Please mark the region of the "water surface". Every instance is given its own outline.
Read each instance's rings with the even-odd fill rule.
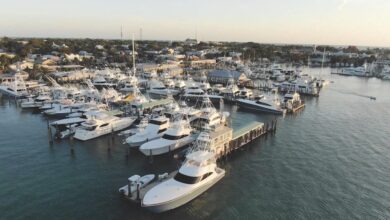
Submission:
[[[184,219],[363,219],[390,219],[390,83],[376,79],[337,76],[323,73],[322,77],[335,81],[321,91],[320,98],[306,98],[307,107],[296,115],[279,118],[277,133],[257,140],[244,149],[236,152],[220,165],[227,170],[226,177],[211,189],[192,202],[175,210],[159,215],[151,214],[122,199],[117,193],[117,189],[126,183],[126,178],[133,174],[160,173],[176,169],[179,163],[169,157],[155,158],[153,165],[140,153],[132,152],[126,158],[126,150],[119,137],[106,136],[95,140],[84,142],[66,140],[49,145],[48,141],[46,120],[39,114],[21,110],[11,101],[4,98],[0,99],[0,219]],[[257,114],[240,110],[236,107],[225,104],[225,110],[232,113],[231,124],[235,127],[243,126],[248,122],[256,120],[265,121],[271,120],[273,116]],[[376,101],[369,100],[366,95],[378,97]],[[70,153],[73,146],[74,154]]]

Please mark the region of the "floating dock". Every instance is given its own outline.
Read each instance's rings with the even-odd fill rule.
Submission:
[[[147,192],[157,185],[170,179],[174,177],[178,171],[175,171],[168,174],[168,176],[162,180],[158,180],[156,179],[146,186],[131,194],[129,196],[123,195],[124,198],[132,202],[137,204],[141,204],[141,202]]]

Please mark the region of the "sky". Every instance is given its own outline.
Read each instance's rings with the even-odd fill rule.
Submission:
[[[0,0],[1,9],[0,22],[0,36],[19,37],[101,38],[119,39],[122,25],[123,38],[130,38],[133,33],[139,39],[142,27],[142,38],[150,40],[183,40],[197,36],[198,40],[207,41],[248,41],[264,43],[348,45],[367,46],[383,46],[390,47],[390,0],[195,0],[100,0]]]

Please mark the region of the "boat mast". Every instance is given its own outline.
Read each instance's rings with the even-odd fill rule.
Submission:
[[[135,77],[136,73],[135,60],[135,51],[134,38],[134,34],[132,34],[132,53],[133,67],[133,74]]]
[[[321,70],[320,75],[322,75],[323,71],[324,62],[325,60],[325,56],[326,48],[324,47],[323,55],[322,59]]]

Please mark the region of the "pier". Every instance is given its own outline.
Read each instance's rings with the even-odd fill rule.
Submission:
[[[224,152],[224,156],[226,156],[230,153],[242,147],[256,139],[270,132],[275,132],[277,124],[277,119],[273,120],[269,123],[253,122],[235,131],[234,130],[233,136],[229,143],[229,145],[225,147]]]
[[[298,103],[292,106],[292,108],[287,108],[287,112],[290,113],[294,113],[298,111],[303,109],[305,107],[305,103],[303,101],[302,103]]]

